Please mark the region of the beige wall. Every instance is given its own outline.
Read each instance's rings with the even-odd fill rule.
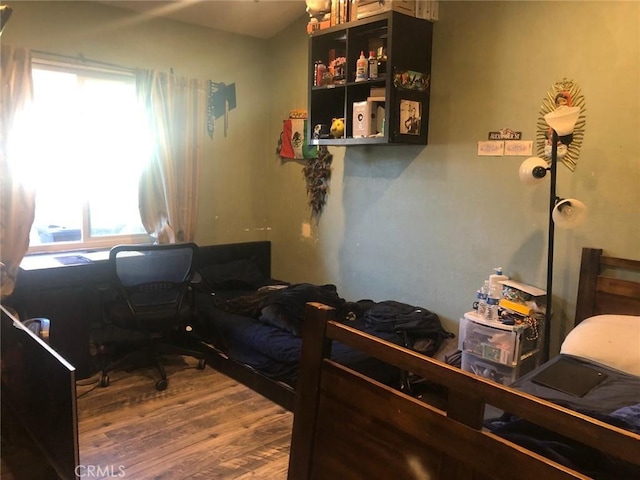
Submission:
[[[456,331],[459,316],[470,307],[475,291],[494,266],[503,266],[509,276],[545,288],[548,184],[524,188],[516,178],[521,157],[478,158],[475,144],[490,132],[508,126],[533,140],[541,101],[554,82],[567,78],[579,83],[587,102],[587,132],[576,172],[559,167],[558,195],[582,199],[589,207],[588,222],[574,231],[556,231],[554,349],[568,328],[574,314],[580,249],[584,246],[602,247],[611,255],[640,258],[640,32],[640,2],[441,2],[441,18],[434,28],[432,95],[428,147],[364,147],[330,148],[334,156],[330,196],[319,225],[311,225],[311,236],[302,236],[303,226],[310,221],[301,163],[281,163],[274,153],[283,120],[291,109],[306,108],[307,40],[304,17],[269,42],[161,20],[143,20],[121,10],[88,2],[11,2],[15,10],[1,41],[53,52],[83,56],[126,66],[176,70],[176,74],[237,84],[238,106],[230,115],[228,136],[224,138],[221,121],[206,149],[207,159],[201,183],[200,216],[196,241],[203,244],[269,239],[273,240],[273,275],[286,280],[336,284],[343,298],[395,299],[437,311],[449,329]]]

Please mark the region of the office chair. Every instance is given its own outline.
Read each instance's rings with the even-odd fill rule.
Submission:
[[[187,355],[198,359],[198,369],[204,369],[205,362],[203,353],[178,345],[186,340],[186,334],[191,331],[192,306],[190,300],[190,282],[192,278],[194,261],[198,247],[192,243],[176,244],[118,245],[110,250],[109,260],[113,282],[113,294],[103,304],[106,325],[114,326],[122,332],[130,332],[114,342],[124,341],[129,344],[141,344],[141,348],[130,352],[115,362],[107,365],[104,361],[101,370],[100,386],[105,387],[109,385],[109,372],[121,368],[137,359],[156,366],[161,378],[156,383],[156,389],[160,391],[167,388],[167,378],[162,359],[164,354]]]

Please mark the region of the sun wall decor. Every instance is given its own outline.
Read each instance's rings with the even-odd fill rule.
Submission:
[[[544,118],[544,116],[562,105],[572,106],[580,108],[580,114],[575,127],[573,135],[573,139],[569,146],[562,144],[558,144],[558,159],[562,161],[572,172],[575,171],[584,136],[586,120],[585,114],[586,110],[585,100],[578,85],[571,80],[564,79],[554,84],[551,89],[547,92],[547,96],[543,99],[537,124],[536,143],[537,154],[540,158],[544,158],[547,162],[551,162],[551,131]]]

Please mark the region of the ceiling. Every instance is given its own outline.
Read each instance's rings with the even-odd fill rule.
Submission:
[[[265,39],[271,38],[280,31],[305,14],[306,5],[305,0],[190,0],[168,1],[142,0],[128,1],[117,0],[115,1],[101,1],[101,3],[124,9],[224,31]]]

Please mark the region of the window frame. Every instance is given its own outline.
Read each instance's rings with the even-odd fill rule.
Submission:
[[[107,250],[118,244],[130,244],[153,243],[157,240],[148,233],[134,234],[90,236],[90,213],[89,200],[85,199],[82,203],[81,210],[82,210],[81,241],[60,241],[35,245],[30,244],[26,255],[45,253],[102,250]],[[114,66],[90,65],[80,62],[51,60],[44,57],[34,55],[31,66],[32,70],[37,69],[55,71],[74,74],[81,77],[108,80],[122,80],[127,79],[135,83],[135,74],[134,70]],[[37,195],[36,197],[36,209],[37,207]]]

